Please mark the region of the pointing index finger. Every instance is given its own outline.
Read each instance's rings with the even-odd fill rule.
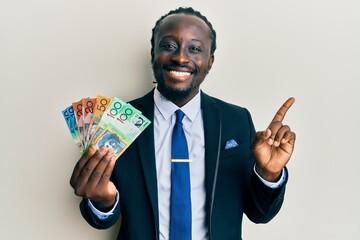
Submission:
[[[272,121],[273,122],[282,122],[287,112],[294,102],[295,102],[295,98],[291,97],[289,99],[285,101],[285,102],[280,108],[275,115]]]

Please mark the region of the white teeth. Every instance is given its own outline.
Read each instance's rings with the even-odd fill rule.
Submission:
[[[174,71],[170,71],[170,74],[177,76],[181,76],[179,77],[186,76],[190,76],[191,73],[190,72],[186,72]]]

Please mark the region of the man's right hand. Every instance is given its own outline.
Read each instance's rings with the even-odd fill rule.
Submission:
[[[115,164],[114,152],[103,147],[98,150],[97,151],[95,146],[91,146],[87,151],[80,159],[77,163],[74,169],[70,180],[70,184],[76,195],[91,200],[94,206],[99,210],[105,212],[110,210],[114,205],[116,201],[116,186],[109,180]]]

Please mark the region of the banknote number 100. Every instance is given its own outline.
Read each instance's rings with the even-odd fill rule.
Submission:
[[[119,102],[115,102],[113,106],[113,109],[112,107],[107,115],[108,115],[108,116],[113,118],[118,114],[120,109],[122,108],[122,104]]]
[[[123,121],[126,121],[130,115],[131,116],[133,114],[133,110],[129,108],[125,109],[124,113],[120,114],[118,118],[116,119],[123,123],[125,122]]]

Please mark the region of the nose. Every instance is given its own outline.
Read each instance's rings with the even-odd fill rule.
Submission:
[[[189,57],[186,51],[187,50],[183,48],[179,48],[172,56],[171,60],[174,62],[179,63],[177,64],[182,64],[190,62],[189,61]]]

